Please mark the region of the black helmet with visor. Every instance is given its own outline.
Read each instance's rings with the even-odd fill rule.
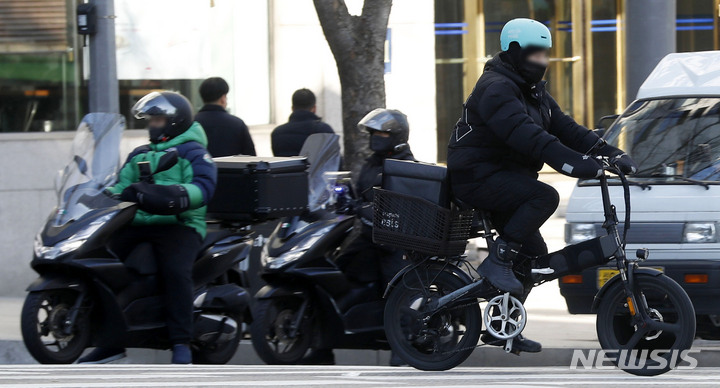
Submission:
[[[193,110],[190,101],[185,97],[179,93],[168,91],[152,92],[142,98],[133,106],[132,111],[133,116],[137,119],[149,119],[152,117],[166,117],[165,125],[161,127],[148,127],[150,134],[150,141],[154,143],[158,143],[169,140],[180,135],[190,128],[193,122]]]

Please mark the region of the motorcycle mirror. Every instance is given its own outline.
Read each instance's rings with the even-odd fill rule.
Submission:
[[[178,154],[176,150],[172,150],[167,152],[161,157],[155,170],[153,174],[156,174],[160,172],[166,171],[173,167],[178,161]]]

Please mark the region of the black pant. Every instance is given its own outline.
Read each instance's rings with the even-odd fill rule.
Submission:
[[[372,228],[357,221],[353,234],[349,236],[341,248],[339,256],[335,262],[348,278],[360,282],[379,282],[383,291],[387,284],[406,264],[403,258],[403,251],[381,246],[372,242]]]
[[[107,246],[119,259],[124,260],[139,243],[146,242],[152,244],[154,256],[164,289],[165,304],[166,308],[169,339],[172,344],[188,344],[192,338],[193,322],[193,292],[192,267],[202,243],[200,236],[194,229],[181,225],[150,225],[146,226],[136,226],[125,228],[114,235]]]
[[[523,245],[522,252],[532,256],[547,254],[547,247],[539,231],[540,226],[552,215],[559,205],[559,195],[554,188],[526,174],[506,171],[500,171],[478,182],[453,185],[453,192],[459,199],[477,208],[489,211],[493,225],[503,239],[510,242],[515,242]]]

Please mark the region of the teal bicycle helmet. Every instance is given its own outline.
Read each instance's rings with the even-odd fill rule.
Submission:
[[[517,42],[521,48],[534,47],[539,47],[548,49],[552,47],[552,41],[549,29],[543,24],[535,20],[524,18],[516,18],[506,23],[502,29],[500,39],[502,51],[507,51],[512,42]]]

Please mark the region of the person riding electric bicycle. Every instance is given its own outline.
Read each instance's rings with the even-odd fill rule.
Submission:
[[[403,251],[375,244],[372,240],[373,196],[373,187],[381,185],[384,161],[388,159],[415,160],[408,143],[409,137],[409,126],[406,115],[398,110],[379,108],[367,114],[358,124],[358,130],[369,132],[370,138],[369,148],[374,153],[367,158],[360,171],[355,188],[359,202],[356,207],[357,219],[354,232],[342,246],[336,264],[349,278],[360,283],[377,283],[379,295],[383,292],[384,288],[397,272],[404,267]],[[315,349],[305,362],[310,363],[333,364],[335,359],[330,349]],[[401,364],[401,360],[391,357],[391,365]]]
[[[147,119],[151,143],[139,147],[131,152],[119,173],[117,184],[106,191],[124,201],[137,202],[140,209],[137,213],[131,226],[122,230],[112,237],[108,245],[109,250],[122,260],[138,243],[147,242],[151,244],[163,283],[166,300],[168,335],[173,346],[172,364],[191,364],[192,356],[189,345],[192,338],[193,306],[193,295],[192,266],[206,233],[206,206],[214,193],[217,176],[216,167],[206,149],[207,138],[201,125],[194,121],[191,103],[179,93],[164,91],[150,93],[138,101],[131,111],[137,119]],[[95,350],[81,359],[78,363],[103,363],[124,357],[124,348],[95,348]],[[157,167],[162,157],[172,153],[177,153],[178,162],[168,170],[152,175],[153,169]]]
[[[602,174],[602,167],[590,154],[609,156],[624,173],[633,173],[637,167],[630,157],[621,150],[606,144],[597,134],[578,124],[563,112],[545,88],[546,82],[542,80],[548,65],[549,50],[552,45],[550,31],[545,25],[535,20],[520,18],[509,21],[502,29],[500,38],[502,51],[489,61],[473,90],[463,105],[463,110],[451,136],[448,152],[448,167],[455,197],[476,208],[489,211],[492,223],[501,235],[489,249],[489,255],[478,268],[478,272],[497,288],[514,295],[523,301],[527,297],[524,285],[513,274],[513,263],[520,253],[527,256],[537,256],[549,253],[539,230],[540,226],[553,214],[559,203],[558,193],[550,186],[537,180],[539,171],[545,162],[560,173],[577,178],[595,178]],[[519,351],[540,352],[541,344],[527,339],[517,338],[516,344]],[[484,342],[499,346],[504,343],[487,334],[481,338]]]

